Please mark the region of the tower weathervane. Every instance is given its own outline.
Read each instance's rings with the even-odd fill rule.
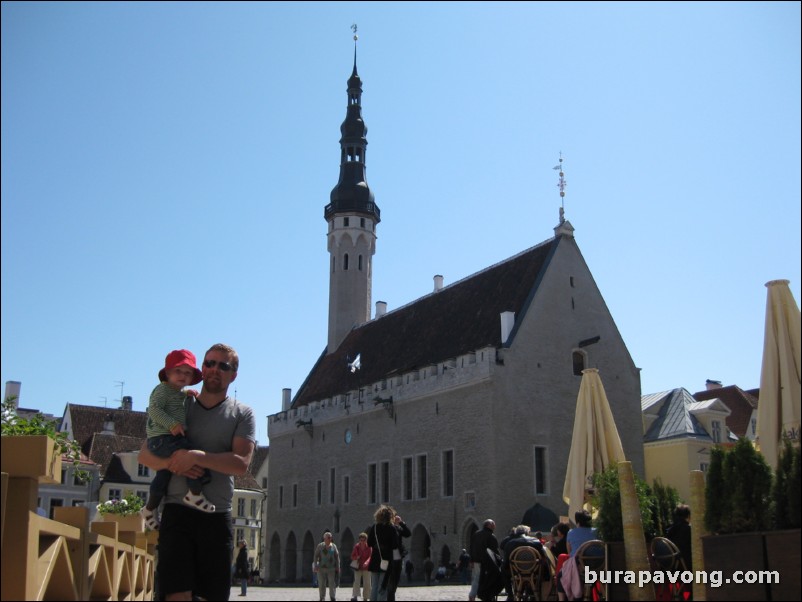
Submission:
[[[561,203],[559,214],[559,223],[561,224],[565,222],[564,213],[564,205],[565,189],[567,185],[567,181],[565,180],[562,163],[563,162],[562,154],[560,150],[559,164],[552,169],[559,170],[559,180],[557,185],[560,191]]]
[[[355,42],[358,40],[357,29],[358,31],[357,24],[355,23],[353,23],[351,27],[352,30],[354,34],[353,38]]]

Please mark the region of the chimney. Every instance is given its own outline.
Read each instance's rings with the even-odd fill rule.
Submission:
[[[12,404],[15,409],[19,407],[19,401],[21,386],[21,382],[17,381],[6,381],[5,387],[5,391],[3,399],[5,401],[11,397],[15,398]]]
[[[375,318],[378,318],[386,314],[387,308],[387,303],[383,301],[377,301],[376,304],[375,314]]]
[[[288,411],[290,407],[291,403],[291,388],[282,388],[282,411]]]
[[[513,328],[515,321],[515,313],[510,311],[500,312],[501,328],[501,343],[504,344],[506,343]]]
[[[436,275],[433,277],[434,281],[434,292],[436,292],[440,291],[443,287],[443,276],[441,275]]]
[[[721,381],[720,381],[708,379],[706,381],[706,390],[710,390],[722,388],[722,384]]]
[[[120,410],[132,411],[132,396],[123,396]]]

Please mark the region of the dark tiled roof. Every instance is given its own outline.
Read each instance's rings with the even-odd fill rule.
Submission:
[[[249,471],[243,475],[234,475],[234,483],[236,489],[244,489],[261,490],[260,486],[254,477]]]
[[[753,410],[757,408],[758,402],[757,396],[745,391],[734,385],[723,387],[697,392],[692,396],[699,401],[704,401],[716,398],[720,399],[730,410],[731,414],[726,420],[726,424],[730,431],[739,437],[746,436],[751,429],[751,418]]]
[[[552,239],[387,314],[352,330],[337,350],[330,354],[323,353],[296,395],[291,407],[295,408],[392,376],[418,369],[486,347],[501,345],[500,314],[506,311],[515,312],[517,323],[535,291],[539,275],[545,270],[549,259],[560,239]],[[361,369],[355,374],[350,373],[346,365],[360,353]]]
[[[90,438],[88,455],[94,462],[100,466],[101,473],[108,479],[111,478],[105,473],[109,468],[115,453],[139,451],[145,439],[144,435],[141,437],[134,437],[122,435],[117,435],[97,433]]]
[[[247,471],[253,475],[256,475],[268,457],[269,446],[256,446],[253,453],[251,463]]]
[[[107,468],[104,474],[103,480],[107,482],[118,483],[131,483],[133,482],[129,474],[124,469],[121,461],[118,456],[112,454]]]
[[[92,446],[92,437],[97,433],[102,433],[104,429],[104,424],[109,416],[114,422],[114,430],[116,434],[124,436],[137,437],[142,441],[146,436],[146,426],[147,416],[146,412],[124,410],[74,404],[69,404],[68,406],[72,421],[73,436],[81,445],[84,452],[97,462],[88,449]],[[115,449],[114,451],[132,451]]]

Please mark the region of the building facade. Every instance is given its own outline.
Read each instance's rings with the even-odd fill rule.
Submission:
[[[338,295],[335,312],[330,301],[328,344],[291,402],[287,394],[281,412],[267,417],[270,446],[267,507],[267,578],[271,581],[311,580],[312,554],[325,529],[332,531],[345,565],[358,534],[372,524],[374,511],[382,502],[394,506],[413,532],[406,544],[418,578],[427,557],[435,563],[454,561],[486,517],[494,518],[501,536],[535,506],[551,517],[567,513],[562,493],[582,368],[599,368],[626,454],[637,473],[643,474],[643,457],[639,370],[634,364],[562,212],[554,237],[446,287],[437,276],[432,293],[390,312],[379,302],[373,320],[363,310],[370,301],[370,264],[379,212],[364,176],[364,144],[349,134],[367,132],[361,120],[361,86],[355,67],[348,85],[348,112],[342,128],[340,181],[323,213],[329,227],[330,293]],[[332,244],[332,233],[341,230],[351,238],[347,260],[342,244]],[[356,305],[346,312],[343,302]],[[339,202],[350,194],[353,202]],[[363,237],[363,246],[351,244]]]

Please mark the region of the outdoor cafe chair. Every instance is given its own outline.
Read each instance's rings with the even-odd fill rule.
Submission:
[[[664,537],[655,537],[652,541],[650,547],[651,555],[654,561],[656,569],[662,571],[683,572],[687,570],[684,560],[680,551],[676,545],[670,540]],[[660,586],[660,591],[656,592],[658,599],[665,600],[686,600],[690,594],[689,586],[678,579],[674,584],[667,582]]]
[[[581,577],[584,581],[585,567],[592,571],[598,572],[603,571],[607,571],[607,559],[606,544],[600,540],[591,540],[582,544],[578,549],[576,553],[576,557]],[[606,586],[599,581],[593,583],[584,583],[583,592],[583,600],[593,600],[602,601],[607,600],[607,595]]]
[[[533,600],[540,600],[541,594],[541,580],[543,564],[541,555],[535,547],[525,546],[514,548],[509,558],[513,596],[514,601]]]

